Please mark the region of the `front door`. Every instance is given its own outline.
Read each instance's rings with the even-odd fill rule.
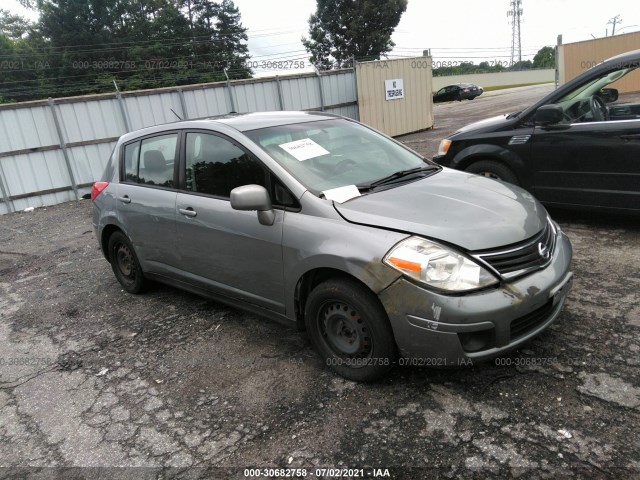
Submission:
[[[531,159],[535,173],[532,184],[532,193],[543,202],[588,206],[597,205],[605,207],[621,209],[640,209],[640,118],[635,120],[615,120],[575,123],[560,128],[556,126],[546,127],[536,126],[533,137]]]
[[[275,224],[266,226],[259,223],[256,212],[233,210],[229,199],[232,188],[248,184],[267,185],[267,170],[260,162],[235,143],[225,137],[203,132],[187,132],[184,155],[185,188],[178,194],[176,205],[177,239],[181,268],[189,276],[188,281],[203,283],[216,292],[270,309],[279,313],[284,313],[284,284],[282,258],[282,239],[284,210],[276,210]]]

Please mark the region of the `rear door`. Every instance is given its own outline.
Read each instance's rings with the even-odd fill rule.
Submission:
[[[216,292],[284,314],[284,284],[282,258],[282,239],[284,210],[275,209],[276,217],[273,225],[260,225],[256,212],[233,210],[229,199],[232,188],[249,184],[268,186],[269,173],[262,163],[229,138],[204,131],[186,132],[181,170],[184,177],[184,190],[178,193],[176,205],[177,241],[181,265],[190,282],[205,285]]]
[[[175,184],[179,132],[167,132],[143,138],[124,145],[121,161],[121,173],[120,182],[117,187],[117,207],[119,220],[134,247],[144,272],[163,272],[167,265],[177,265],[178,257],[175,250],[175,205],[177,194]]]

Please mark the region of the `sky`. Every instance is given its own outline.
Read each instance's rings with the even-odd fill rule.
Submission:
[[[441,61],[472,61],[476,63],[483,61],[509,62],[512,32],[507,15],[511,0],[457,0],[453,2],[436,2],[424,0],[409,0],[407,8],[392,38],[396,45],[392,55],[408,56],[421,55],[424,49],[431,49],[435,67]],[[523,15],[521,24],[522,60],[532,60],[537,51],[544,46],[554,46],[559,33],[563,36],[563,42],[567,43],[603,37],[607,34],[611,35],[612,25],[608,25],[608,21],[619,14],[621,21],[616,27],[616,33],[629,33],[640,30],[640,9],[636,0],[522,0]],[[248,44],[253,64],[259,66],[253,70],[258,76],[309,71],[312,67],[299,68],[299,60],[308,60],[308,55],[300,41],[301,37],[308,34],[308,18],[315,10],[316,0],[234,0],[241,13],[243,25],[248,29]],[[35,20],[37,16],[23,9],[16,0],[2,0],[3,8]],[[286,69],[272,68],[270,61],[288,61]]]

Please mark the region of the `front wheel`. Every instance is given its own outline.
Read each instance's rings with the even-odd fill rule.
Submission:
[[[140,293],[144,289],[145,283],[144,275],[132,245],[127,237],[122,232],[118,231],[112,234],[109,238],[108,246],[109,258],[114,274],[121,285],[127,292],[135,294]]]
[[[469,165],[466,169],[467,172],[480,175],[497,180],[510,183],[515,185],[519,185],[518,179],[510,168],[496,161],[488,160],[480,160]]]
[[[383,377],[393,366],[397,357],[396,345],[391,327],[385,311],[373,293],[354,281],[346,279],[333,279],[320,284],[310,294],[305,305],[305,325],[312,344],[327,364],[338,374],[348,379],[358,381],[371,381]]]

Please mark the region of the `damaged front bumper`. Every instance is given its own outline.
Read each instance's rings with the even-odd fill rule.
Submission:
[[[537,335],[547,328],[559,315],[572,284],[573,275],[570,271],[572,252],[571,244],[565,234],[559,230],[552,260],[546,268],[497,287],[474,293],[455,296],[438,293],[421,287],[401,277],[378,295],[387,312],[401,356],[405,358],[417,359],[421,365],[448,366],[467,364],[471,361],[489,358],[516,347]]]

